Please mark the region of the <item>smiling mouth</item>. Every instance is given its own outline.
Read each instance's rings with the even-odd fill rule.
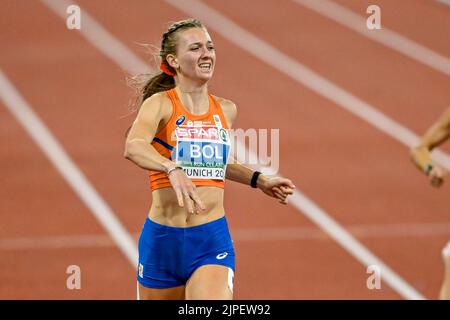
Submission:
[[[212,66],[212,63],[201,63],[198,65],[201,70],[204,71],[210,71]]]

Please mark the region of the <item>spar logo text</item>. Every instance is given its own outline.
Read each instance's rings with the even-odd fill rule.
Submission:
[[[223,167],[226,163],[229,151],[229,137],[227,132],[225,129],[214,126],[180,126],[175,129],[175,133],[177,138],[176,158],[177,162],[186,166],[197,167]]]

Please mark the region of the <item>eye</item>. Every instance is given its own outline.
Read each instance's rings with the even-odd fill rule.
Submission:
[[[215,47],[214,46],[210,46],[209,45],[208,50],[215,50]]]
[[[199,47],[193,47],[189,50],[194,51],[195,51],[199,49]]]

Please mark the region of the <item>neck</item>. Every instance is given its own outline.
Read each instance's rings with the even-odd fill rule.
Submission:
[[[207,86],[207,82],[200,83],[196,83],[185,79],[177,79],[177,76],[175,79],[177,93],[181,102],[186,109],[190,112],[194,114],[203,114],[207,112],[209,107],[208,90]]]

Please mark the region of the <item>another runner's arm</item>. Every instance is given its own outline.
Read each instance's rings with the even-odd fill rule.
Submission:
[[[432,161],[430,152],[436,147],[442,143],[449,138],[450,134],[450,106],[434,125],[433,124],[421,139],[418,145],[411,149],[411,157],[413,161],[420,170],[425,171],[428,165],[432,165]]]
[[[167,172],[176,166],[174,162],[162,156],[151,144],[159,125],[165,116],[171,117],[166,113],[171,112],[168,108],[163,108],[162,96],[156,94],[144,101],[139,111],[135,120],[132,125],[126,140],[124,155],[125,158],[131,161],[143,169],[150,170]]]

